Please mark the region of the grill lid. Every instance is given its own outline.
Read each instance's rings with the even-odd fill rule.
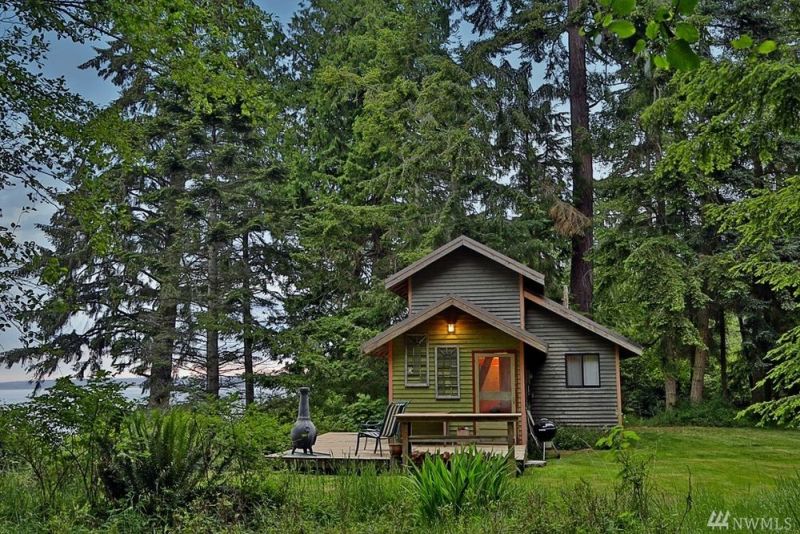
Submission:
[[[535,422],[533,428],[533,432],[536,437],[544,440],[549,441],[556,435],[557,427],[555,423],[548,419],[542,418]]]

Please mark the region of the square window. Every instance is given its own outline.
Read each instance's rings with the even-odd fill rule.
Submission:
[[[566,383],[567,387],[600,387],[600,379],[599,354],[565,354],[566,376]]]

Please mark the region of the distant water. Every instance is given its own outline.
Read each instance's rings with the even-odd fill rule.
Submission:
[[[0,382],[0,404],[17,404],[27,402],[33,398],[34,384],[27,381],[12,381],[10,382]],[[128,400],[137,401],[146,398],[146,393],[142,392],[142,378],[118,378],[113,381],[129,385],[123,390],[123,394]],[[44,380],[36,393],[37,397],[43,394],[55,384],[55,380]],[[78,385],[86,382],[75,380]]]
[[[0,405],[18,404],[30,401],[33,395],[34,384],[27,381],[11,381],[7,382],[0,382]],[[145,378],[137,377],[129,378],[113,378],[115,382],[127,384],[123,392],[124,397],[132,401],[138,401],[147,399],[147,392],[142,392],[142,384]],[[220,394],[224,396],[236,392],[240,393],[240,400],[244,395],[243,386],[232,381],[221,387]],[[256,399],[283,393],[283,390],[272,390],[265,388],[255,387]],[[55,384],[55,380],[44,380],[36,393],[37,397],[43,394]],[[173,399],[177,401],[186,400],[186,393],[173,393]],[[85,381],[73,380],[77,384],[85,384]]]

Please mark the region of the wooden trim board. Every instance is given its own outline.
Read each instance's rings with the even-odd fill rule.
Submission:
[[[543,352],[547,352],[547,343],[537,336],[493,315],[489,312],[475,305],[454,296],[448,296],[433,304],[419,313],[415,314],[396,324],[361,345],[362,353],[373,353],[389,341],[451,307],[454,307],[511,336]]]
[[[393,339],[387,342],[388,348],[387,346],[388,355],[387,359],[388,363],[388,399],[391,403],[393,399],[393,348],[394,344]]]
[[[437,249],[386,279],[384,283],[386,288],[395,291],[399,288],[400,284],[417,272],[461,247],[465,247],[486,257],[506,267],[515,271],[539,284],[544,284],[544,275],[505,255],[463,235]]]
[[[616,385],[616,411],[618,424],[623,425],[622,404],[621,382],[620,365],[620,353],[619,346],[615,346],[615,363]]]
[[[641,355],[644,350],[641,346],[629,340],[620,334],[574,311],[563,305],[544,297],[524,291],[525,298],[540,306],[613,343],[637,355]]]

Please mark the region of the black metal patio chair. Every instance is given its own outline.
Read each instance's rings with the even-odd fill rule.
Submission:
[[[362,425],[357,435],[356,456],[359,451],[361,438],[365,440],[365,449],[368,439],[375,439],[376,442],[374,452],[382,451],[381,439],[395,436],[398,429],[398,423],[396,416],[404,412],[409,403],[408,401],[399,401],[395,402],[390,402],[387,407],[382,421],[368,421]]]

